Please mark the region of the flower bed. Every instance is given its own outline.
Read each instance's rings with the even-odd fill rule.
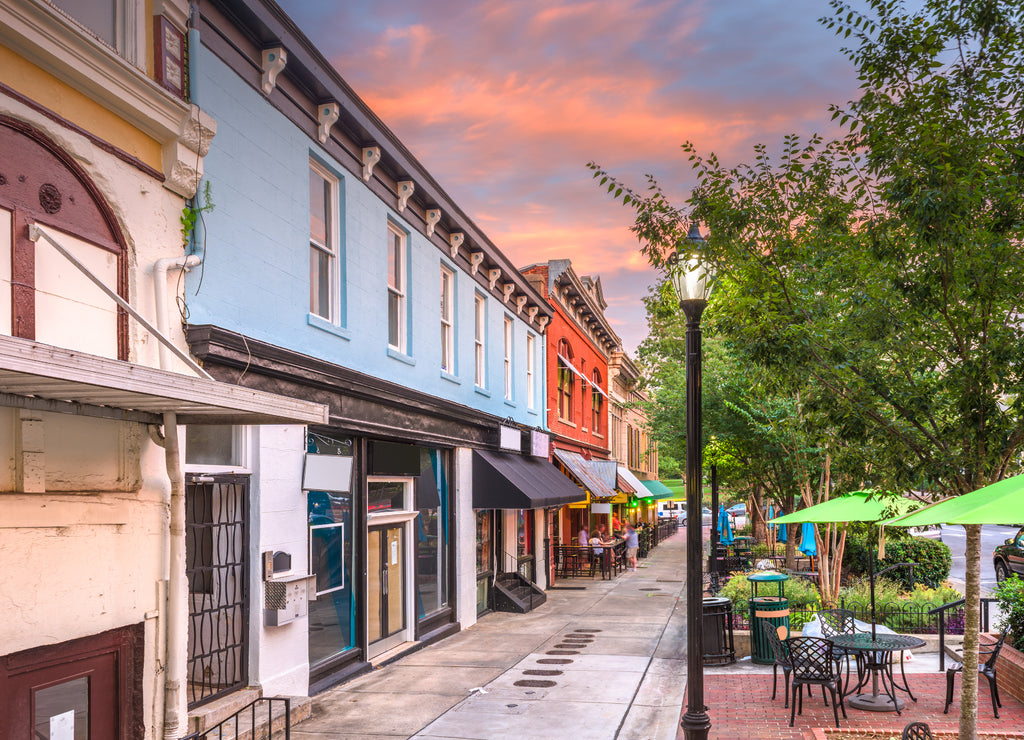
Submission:
[[[858,730],[854,729],[816,728],[812,730],[814,740],[901,740],[901,731],[884,730]],[[1008,731],[986,732],[977,733],[978,740],[1019,740],[1024,737],[1024,732],[1012,732]],[[949,731],[932,731],[933,740],[957,740],[959,733],[953,729]]]

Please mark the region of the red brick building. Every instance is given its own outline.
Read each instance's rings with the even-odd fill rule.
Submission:
[[[553,530],[560,541],[569,543],[582,526],[597,525],[590,519],[588,502],[610,503],[616,498],[616,464],[610,457],[611,441],[609,423],[609,361],[613,352],[619,349],[621,341],[603,314],[606,306],[599,278],[577,275],[569,260],[554,260],[525,267],[521,271],[537,292],[546,297],[555,312],[546,332],[547,424],[552,436],[553,460],[590,493],[588,501],[564,507]]]

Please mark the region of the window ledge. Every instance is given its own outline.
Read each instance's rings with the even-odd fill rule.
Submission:
[[[411,366],[416,366],[416,360],[412,357],[397,350],[392,347],[387,347],[387,356]]]
[[[504,399],[504,404],[512,408],[517,408],[518,404],[512,400],[506,399]]]
[[[558,418],[558,422],[562,424],[570,427],[574,429],[577,428],[576,424],[569,420],[562,418]]]
[[[481,386],[475,386],[474,389],[476,393],[489,398],[491,397],[491,392],[485,388]]]
[[[602,439],[604,439],[604,435],[603,435],[596,431],[593,431],[595,432],[591,432],[592,436]]]
[[[316,314],[307,313],[307,324],[312,327],[339,337],[348,341],[352,339],[352,334],[350,330],[334,324],[331,322]]]
[[[460,378],[444,370],[440,370],[440,377],[445,380],[454,384],[461,385],[462,382]]]
[[[533,408],[527,408],[527,413],[528,413],[535,416],[539,415],[539,411],[537,409]]]

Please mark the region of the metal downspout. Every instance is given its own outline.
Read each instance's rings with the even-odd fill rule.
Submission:
[[[167,473],[170,483],[169,524],[169,572],[166,615],[165,619],[167,640],[164,695],[165,699],[163,733],[165,740],[179,740],[187,720],[187,699],[185,690],[187,657],[187,580],[185,574],[185,482],[180,457],[176,416],[175,412],[167,412],[163,414],[164,426],[164,443]]]

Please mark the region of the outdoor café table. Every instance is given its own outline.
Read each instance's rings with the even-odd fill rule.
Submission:
[[[871,711],[896,711],[898,715],[905,703],[894,694],[897,689],[908,694],[913,701],[917,701],[910,690],[903,666],[902,651],[923,647],[927,643],[914,635],[888,634],[877,634],[873,639],[869,632],[833,636],[831,639],[835,646],[844,650],[863,654],[865,672],[856,686],[844,691],[844,696],[850,696],[866,686],[870,674],[871,693],[859,693],[848,700],[849,707]],[[901,685],[895,682],[892,667],[892,654],[900,651]],[[883,693],[878,692],[880,679]]]

